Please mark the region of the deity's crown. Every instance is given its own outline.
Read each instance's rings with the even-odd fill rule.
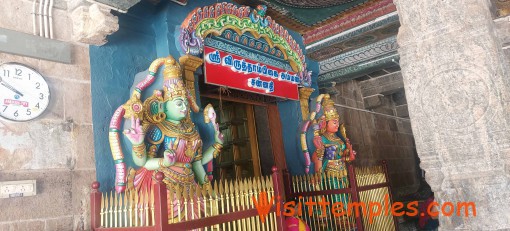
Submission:
[[[182,97],[186,98],[186,89],[184,83],[182,79],[182,75],[181,68],[179,64],[172,56],[168,56],[165,60],[164,64],[165,66],[163,73],[164,81],[163,85],[164,97],[163,95],[165,101],[173,99],[177,97]]]
[[[339,116],[336,109],[334,105],[334,101],[332,100],[328,97],[323,100],[322,104],[326,121],[328,121],[334,119],[339,119]]]

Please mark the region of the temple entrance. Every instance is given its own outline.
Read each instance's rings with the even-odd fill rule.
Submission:
[[[271,133],[281,133],[281,131],[271,127],[270,115],[272,111],[267,108],[276,106],[274,105],[245,100],[221,99],[212,95],[201,96],[201,101],[202,105],[212,104],[218,111],[218,121],[225,140],[223,152],[215,161],[213,174],[215,179],[234,179],[251,177],[271,174],[271,169],[275,164],[275,156]],[[273,118],[272,122],[280,123]]]

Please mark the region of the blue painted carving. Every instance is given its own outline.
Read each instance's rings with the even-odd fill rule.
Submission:
[[[319,84],[333,81],[338,83],[348,81],[379,69],[395,65],[394,62],[398,62],[399,56],[397,52],[391,52],[383,57],[372,60],[355,65],[353,65],[330,72],[318,76],[318,82]]]
[[[270,48],[268,44],[262,39],[257,40],[250,36],[244,34],[240,36],[235,32],[231,30],[225,30],[221,36],[213,36],[205,38],[205,44],[208,46],[256,61],[291,71],[292,69],[288,61],[284,60],[282,51],[276,48]],[[248,46],[244,46],[245,40]],[[249,45],[253,43],[253,48]]]
[[[361,48],[341,54],[332,58],[327,59],[323,61],[319,62],[320,68],[320,75],[346,67],[352,65],[386,55],[386,54],[397,51],[398,47],[396,36],[393,36]]]
[[[232,30],[228,29],[221,34],[221,37],[237,43],[238,46],[248,49],[248,47],[263,52],[268,54],[266,55],[271,55],[283,60],[283,55],[282,51],[275,47],[271,48],[270,47],[266,42],[264,39],[256,39],[248,34],[239,35],[238,33]],[[243,42],[238,42],[241,41]]]

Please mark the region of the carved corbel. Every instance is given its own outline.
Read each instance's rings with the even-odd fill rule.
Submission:
[[[303,121],[308,119],[309,115],[309,97],[314,90],[315,89],[311,88],[304,87],[299,89],[300,94],[299,95]]]
[[[102,7],[96,4],[89,5],[82,5],[73,10],[71,17],[73,24],[73,41],[94,45],[102,45],[107,42],[106,37],[119,29],[118,18],[110,13],[110,9]]]
[[[203,60],[202,59],[192,55],[184,55],[179,58],[180,65],[183,67],[184,71],[184,76],[183,76],[185,81],[186,87],[191,93],[194,100],[196,101],[195,86],[194,81],[195,83],[195,76],[194,74],[198,67],[199,67],[203,64]]]

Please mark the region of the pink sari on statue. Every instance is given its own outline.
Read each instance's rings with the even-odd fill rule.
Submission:
[[[175,194],[176,188],[179,187],[182,195],[183,190],[189,190],[190,187],[196,188],[198,184],[195,181],[195,177],[191,167],[191,162],[196,160],[197,156],[191,156],[186,155],[187,145],[188,144],[186,140],[177,138],[170,145],[175,148],[175,161],[174,165],[156,170],[149,170],[143,167],[135,171],[132,169],[128,177],[130,182],[127,184],[132,185],[131,189],[135,190],[139,196],[145,191],[150,192],[154,183],[154,177],[157,172],[161,172],[165,175],[163,182],[166,184],[168,201],[167,200],[169,223],[174,223],[186,220],[192,220],[199,217],[199,211],[198,206],[195,202],[192,209],[190,203],[188,202],[187,214],[185,214],[184,207],[184,202],[182,199],[179,201]],[[197,153],[197,151],[201,151],[201,140],[195,140],[191,142],[193,153]],[[169,187],[172,187],[173,194],[171,197]],[[180,211],[176,205],[180,202]],[[195,201],[197,199],[195,194]]]

